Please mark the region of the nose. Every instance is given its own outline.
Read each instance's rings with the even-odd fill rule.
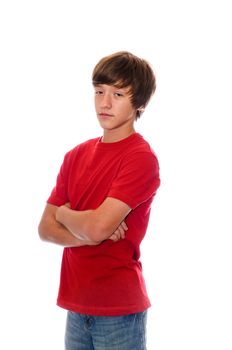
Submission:
[[[101,104],[101,108],[111,108],[112,104],[112,102],[110,94],[106,93],[105,92],[102,96],[100,106]]]

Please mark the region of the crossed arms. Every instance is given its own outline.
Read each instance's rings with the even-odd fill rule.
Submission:
[[[115,198],[107,197],[103,203],[98,208],[94,210],[78,211],[70,209],[68,205],[66,205],[59,207],[51,204],[47,204],[43,213],[38,229],[40,237],[43,240],[48,241],[68,247],[77,247],[87,245],[97,245],[106,239],[110,239],[114,241],[124,238],[127,227],[124,221],[125,218],[129,213],[131,209],[127,204]]]

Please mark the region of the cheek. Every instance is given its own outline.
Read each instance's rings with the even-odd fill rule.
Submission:
[[[94,101],[94,105],[96,110],[98,103],[97,105],[97,100],[95,96]]]
[[[128,116],[130,116],[130,118],[135,116],[136,114],[136,109],[132,107],[128,108],[127,110],[128,114],[127,112]]]

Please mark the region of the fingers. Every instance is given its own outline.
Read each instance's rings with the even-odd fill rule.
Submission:
[[[117,230],[108,238],[111,240],[115,242],[120,240],[121,238]]]
[[[119,239],[124,239],[125,237],[125,232],[122,226],[120,225],[116,230],[114,233],[117,237],[119,241]]]
[[[128,229],[127,225],[126,225],[125,221],[121,221],[123,222],[119,225],[125,230],[123,231],[127,231]]]
[[[125,222],[123,221],[114,232],[109,238],[110,239],[116,242],[117,241],[125,238],[126,232],[128,229],[128,228]]]

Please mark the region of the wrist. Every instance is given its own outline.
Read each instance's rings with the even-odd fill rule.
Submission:
[[[62,223],[62,219],[64,212],[65,208],[66,209],[65,205],[61,205],[63,206],[58,207],[56,211],[56,216],[55,216],[57,221],[61,223]]]

